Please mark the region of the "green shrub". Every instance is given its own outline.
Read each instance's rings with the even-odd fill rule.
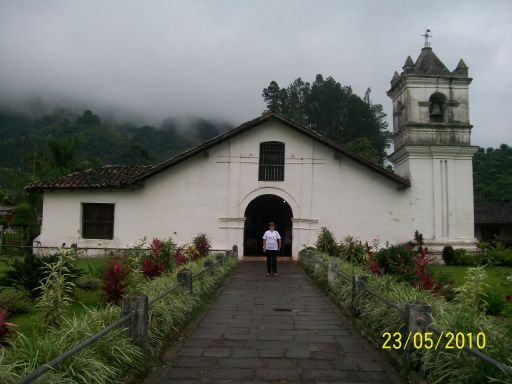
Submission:
[[[455,252],[452,246],[445,246],[443,249],[442,254],[442,258],[446,265],[455,265]]]
[[[82,276],[76,280],[76,285],[77,287],[86,291],[93,291],[99,289],[101,285],[101,281],[98,277]]]
[[[512,267],[512,250],[506,248],[500,243],[496,243],[496,245],[491,247],[487,249],[486,254],[487,258],[491,260],[494,265],[496,265]]]
[[[340,247],[331,231],[326,227],[322,227],[319,235],[315,245],[318,250],[325,253],[330,256],[340,257]]]
[[[29,204],[27,203],[20,203],[20,204],[16,206],[13,210],[13,216],[12,225],[30,225],[31,221],[31,218],[32,210]]]
[[[37,257],[32,254],[28,254],[23,259],[15,258],[13,262],[9,264],[11,268],[5,272],[3,277],[0,280],[0,285],[11,286],[18,290],[27,291],[32,298],[36,298],[40,296],[40,292],[39,287],[43,284],[49,273],[45,266],[59,261],[59,254],[55,254],[47,256]],[[81,270],[75,266],[71,258],[66,258],[66,267],[69,272],[65,277],[71,281],[77,278],[83,274]]]
[[[382,273],[387,274],[395,274],[400,275],[400,278],[407,281],[412,281],[415,277],[415,265],[413,259],[415,252],[409,245],[398,244],[400,245],[391,245],[381,249],[374,254],[373,258],[376,262]]]
[[[512,267],[512,249],[508,249],[499,241],[489,243],[487,242],[481,242],[477,245],[482,251],[481,260],[482,258],[482,263],[489,265],[504,266]]]
[[[17,291],[4,289],[5,290],[0,291],[0,309],[6,309],[9,313],[14,314],[28,313],[32,308],[32,302],[30,298],[26,293]]]
[[[455,249],[454,251],[454,255],[455,261],[453,265],[474,267],[480,265],[478,255],[467,252],[465,249]]]
[[[341,257],[347,261],[356,264],[362,264],[368,261],[368,255],[366,247],[361,241],[355,239],[351,236],[346,236],[340,244],[339,246]]]
[[[506,304],[503,294],[500,292],[486,292],[486,300],[487,304],[486,313],[489,315],[497,316],[501,314],[505,308]]]

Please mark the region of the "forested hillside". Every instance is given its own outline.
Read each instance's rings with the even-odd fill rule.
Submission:
[[[506,144],[502,144],[498,149],[489,148],[485,149],[481,148],[475,154],[473,159],[474,169],[474,180],[475,202],[489,202],[496,203],[512,201],[512,148]]]
[[[72,172],[109,164],[152,164],[165,160],[230,128],[228,124],[217,123],[198,118],[169,118],[158,127],[146,125],[140,127],[130,123],[119,124],[103,123],[100,117],[88,110],[78,114],[74,111],[61,109],[38,118],[31,118],[25,115],[0,108],[0,200],[7,195],[11,201],[17,202],[26,198],[23,188],[30,180],[61,176]]]

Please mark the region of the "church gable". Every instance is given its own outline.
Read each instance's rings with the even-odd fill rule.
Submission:
[[[406,188],[410,186],[409,180],[399,176],[388,170],[348,150],[324,137],[315,131],[306,128],[275,113],[268,113],[245,123],[181,154],[154,166],[109,166],[72,174],[61,178],[30,183],[26,188],[29,192],[59,189],[112,189],[131,188],[139,186],[147,179],[200,154],[206,154],[211,149],[221,144],[247,132],[258,129],[267,122],[274,121],[279,125],[287,127],[291,132],[295,132],[333,150],[337,153],[347,157],[372,171],[392,180],[401,188]],[[272,150],[270,147],[286,142],[286,137],[282,137],[281,142],[270,135],[260,140],[267,147],[267,152]],[[246,155],[260,159],[260,148],[250,150]],[[276,170],[269,173],[268,177],[279,177],[276,175],[269,176],[273,172],[281,172]],[[265,169],[274,165],[269,163]],[[294,162],[293,157],[289,161]],[[297,154],[292,154],[296,158]]]

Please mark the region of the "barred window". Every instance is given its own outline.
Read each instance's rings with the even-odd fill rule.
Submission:
[[[259,171],[259,181],[284,181],[284,161],[285,157],[284,150],[284,143],[280,142],[264,142],[260,144]]]
[[[86,239],[113,239],[114,225],[114,204],[98,203],[82,203],[82,237]]]

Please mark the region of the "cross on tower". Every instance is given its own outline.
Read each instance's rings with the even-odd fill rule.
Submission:
[[[424,46],[427,47],[428,47],[432,44],[429,42],[429,38],[433,36],[431,35],[430,34],[431,30],[430,29],[426,29],[425,32],[426,33],[420,36],[423,36],[425,39]]]

